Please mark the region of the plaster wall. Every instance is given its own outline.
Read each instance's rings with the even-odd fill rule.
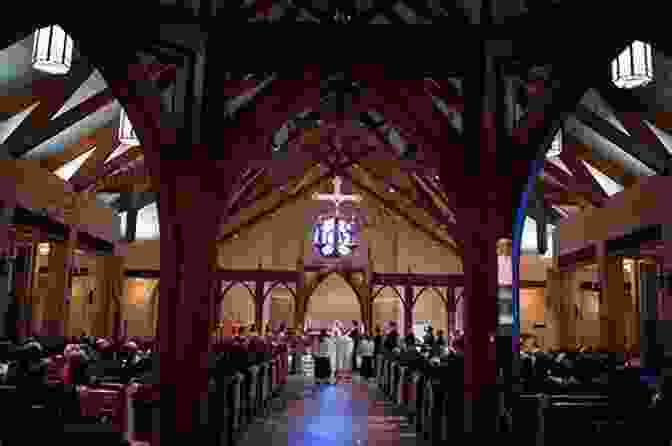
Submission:
[[[71,186],[62,179],[41,166],[39,160],[13,160],[11,161],[0,161],[0,197],[11,201],[15,199],[20,206],[29,209],[48,209],[50,217],[57,221],[63,222],[62,210],[65,206],[66,196],[72,192]],[[95,198],[90,198],[83,198],[79,218],[80,230],[105,240],[112,242],[119,240],[120,236],[120,219],[113,210],[100,204]]]
[[[672,213],[667,205],[669,198],[667,194],[672,187],[672,177],[660,176],[642,178],[638,184],[614,195],[608,200],[603,208],[587,210],[572,216],[562,221],[557,227],[556,233],[559,239],[559,253],[561,254],[578,250],[596,242],[628,234],[640,227],[656,224],[672,223]]]

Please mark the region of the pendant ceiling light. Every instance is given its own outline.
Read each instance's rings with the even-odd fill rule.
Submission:
[[[119,140],[122,144],[134,146],[141,144],[137,137],[133,127],[124,109],[122,108],[120,116],[119,136]]]
[[[612,61],[612,80],[615,85],[620,88],[630,89],[639,87],[649,84],[653,79],[652,52],[651,45],[645,43],[640,41],[633,41],[618,57]]]
[[[72,61],[73,45],[73,41],[59,25],[52,25],[36,31],[34,36],[33,53],[32,59],[34,68],[47,73],[57,75],[67,74],[70,69]]]
[[[49,255],[50,251],[50,244],[48,243],[39,243],[38,248],[39,254],[42,255]]]
[[[561,154],[562,150],[562,128],[556,134],[551,144],[551,146],[547,153],[547,158],[557,157]]]

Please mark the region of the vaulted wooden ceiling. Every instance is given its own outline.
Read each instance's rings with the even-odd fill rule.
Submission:
[[[348,181],[353,189],[403,218],[441,244],[459,252],[454,205],[441,186],[436,169],[437,151],[461,146],[463,100],[460,74],[427,73],[425,78],[370,87],[371,79],[358,78],[358,71],[324,73],[318,102],[287,115],[284,122],[274,123],[269,150],[274,152],[274,163],[252,166],[242,174],[230,203],[230,216],[221,236],[221,241],[273,214],[278,208],[322,186],[337,173]],[[119,103],[112,97],[102,76],[80,54],[74,54],[72,71],[64,76],[48,76],[31,69],[32,36],[5,48],[0,54],[16,68],[0,77],[0,143],[7,154],[19,159],[39,159],[44,167],[65,177],[79,191],[95,191],[103,201],[121,211],[127,206],[126,193],[142,194],[134,205],[146,206],[156,199],[144,162],[142,146],[126,147],[118,141]],[[586,208],[603,206],[610,196],[646,176],[668,173],[672,135],[672,122],[663,93],[669,89],[671,63],[663,53],[654,52],[655,82],[633,91],[615,89],[610,83],[606,66],[604,80],[588,91],[564,124],[562,155],[547,159],[537,190],[547,217],[552,222]],[[405,2],[405,6],[385,7],[362,7],[356,10],[320,8],[317,2],[258,2],[242,2],[240,8],[250,13],[249,20],[275,20],[291,13],[294,19],[308,15],[321,22],[362,20],[388,16],[415,17],[417,22],[429,21],[463,20],[464,11],[457,15],[452,2]],[[284,73],[232,73],[221,83],[227,114],[222,123],[231,129],[243,115],[256,112],[264,97],[276,95],[273,88]],[[510,89],[508,110],[511,135],[544,85],[553,82],[553,67],[512,63],[506,75]],[[163,54],[144,52],[141,56],[169,98],[173,91],[176,68]],[[439,137],[444,147],[434,146]],[[326,119],[338,114],[339,120]]]

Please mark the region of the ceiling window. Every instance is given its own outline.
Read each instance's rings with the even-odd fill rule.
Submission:
[[[127,225],[127,212],[122,212],[119,214],[120,218],[120,233],[122,237],[126,237]]]
[[[526,217],[523,229],[521,248],[521,254],[536,255],[538,254],[537,237],[537,222],[533,219],[529,217]],[[547,244],[548,249],[547,250],[543,257],[552,257],[553,253],[553,232],[556,226],[552,225],[547,225],[547,235],[548,239]]]
[[[153,203],[139,210],[137,218],[136,239],[139,240],[154,240],[159,239],[160,235],[159,227],[158,208],[156,203]]]
[[[81,155],[65,164],[55,171],[54,170],[54,174],[67,181],[75,174],[84,163],[91,155],[96,148],[95,145],[93,148]]]

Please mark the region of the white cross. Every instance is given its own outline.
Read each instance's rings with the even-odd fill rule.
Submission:
[[[328,201],[332,201],[336,208],[337,214],[341,203],[346,202],[361,202],[361,196],[356,194],[341,194],[342,179],[337,176],[333,178],[334,192],[331,194],[327,194],[313,193],[313,199],[317,200]]]

